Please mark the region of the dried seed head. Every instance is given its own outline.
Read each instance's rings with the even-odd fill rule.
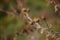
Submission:
[[[27,12],[26,8],[22,8],[21,12],[22,11],[23,12]]]
[[[22,12],[26,12],[29,13],[30,11],[30,9],[28,8],[22,8]]]
[[[44,14],[42,17],[41,15],[41,20],[46,20],[46,16]]]
[[[39,22],[39,18],[34,17],[36,18],[33,19],[33,22],[36,22],[34,23]]]

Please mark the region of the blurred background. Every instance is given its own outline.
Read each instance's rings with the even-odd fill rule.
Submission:
[[[0,40],[14,40],[12,39],[15,35],[14,35],[15,32],[20,32],[23,29],[23,27],[26,27],[26,25],[24,23],[23,19],[22,19],[21,15],[19,16],[18,15],[17,16],[15,14],[13,14],[14,16],[11,15],[7,15],[6,12],[8,10],[8,11],[14,8],[16,8],[16,3],[15,3],[15,0],[0,0],[0,9],[3,9],[4,11],[2,11],[0,10]],[[21,0],[24,1],[24,6],[27,7],[30,9],[30,12],[29,15],[33,18],[35,17],[38,17],[41,18],[41,16],[43,16],[46,17],[46,21],[48,22],[48,24],[52,24],[52,29],[55,30],[55,31],[60,32],[60,14],[54,12],[55,9],[54,9],[54,7],[51,6],[51,5],[49,5],[49,0]],[[17,40],[25,40],[26,36],[23,35],[22,33],[21,35],[17,36]],[[41,37],[40,37],[40,40],[45,40],[45,35],[44,34],[43,35],[40,35]],[[43,26],[45,27],[46,26],[44,22],[41,22],[42,25]],[[11,14],[12,12],[8,13]],[[57,1],[58,2],[58,1]],[[15,17],[14,17],[15,16]]]

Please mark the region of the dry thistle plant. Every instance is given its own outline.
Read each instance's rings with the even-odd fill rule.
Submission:
[[[60,14],[60,1],[58,0],[47,0],[49,5],[51,5],[53,8],[55,13],[59,15],[60,15],[59,12]]]

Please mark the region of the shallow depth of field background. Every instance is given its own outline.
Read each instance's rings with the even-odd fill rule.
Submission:
[[[60,32],[60,16],[56,16],[56,13],[55,15],[53,9],[50,5],[49,7],[48,4],[45,0],[26,0],[26,5],[30,8],[31,12],[29,14],[32,18],[37,17],[41,17],[42,15],[48,18],[47,19],[48,24],[53,24],[52,28],[56,31],[59,32]],[[10,34],[14,35],[13,34],[16,30],[20,31],[23,27],[25,27],[23,20],[21,17],[18,17],[16,20],[14,17],[10,16],[1,16],[1,13],[0,15],[0,37],[3,33],[3,30],[6,30],[6,35],[12,35]],[[18,40],[25,40],[25,36],[24,35],[20,35],[16,38],[18,38]],[[10,4],[9,5],[13,7],[15,7],[14,0],[11,0]],[[40,39],[41,40],[45,40],[44,37],[44,35],[39,35],[41,36]],[[1,1],[1,0],[0,1],[0,8],[4,6],[3,5]],[[45,23],[41,22],[43,27],[44,25],[45,27]],[[0,39],[1,40],[1,36]],[[45,14],[45,12],[46,12],[46,13]]]

